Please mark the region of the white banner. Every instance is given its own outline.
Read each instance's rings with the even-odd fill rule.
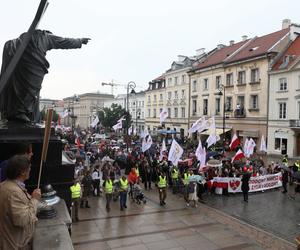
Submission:
[[[175,139],[173,139],[171,147],[169,151],[168,160],[172,162],[174,166],[177,166],[178,162],[181,157],[183,153],[183,150],[179,144],[177,143]]]
[[[281,172],[276,174],[266,175],[255,177],[251,177],[249,181],[249,192],[256,192],[270,189],[275,188],[282,187],[282,176]],[[213,179],[213,185],[217,188],[224,188],[228,185],[228,192],[231,193],[235,193],[242,192],[241,188],[242,182],[241,183],[241,178],[227,177],[216,177],[214,178]]]

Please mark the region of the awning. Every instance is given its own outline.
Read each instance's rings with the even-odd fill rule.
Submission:
[[[211,129],[209,129],[207,130],[202,132],[199,134],[206,135],[210,135],[212,133]],[[223,134],[223,129],[221,128],[216,128],[216,134],[219,135]],[[231,130],[232,129],[226,128],[224,129],[225,133]]]
[[[239,132],[239,136],[243,137],[258,138],[259,136],[259,130],[249,130],[245,131],[241,131]]]

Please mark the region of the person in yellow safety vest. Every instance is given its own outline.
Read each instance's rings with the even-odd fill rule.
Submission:
[[[184,198],[186,202],[186,205],[189,206],[189,192],[188,188],[189,182],[190,174],[188,170],[189,169],[186,169],[184,174],[183,175],[184,192]]]
[[[81,196],[81,186],[78,179],[77,178],[74,182],[74,184],[70,187],[72,202],[72,220],[75,221],[79,221],[78,214],[78,209]]]
[[[282,159],[282,163],[286,166],[288,166],[288,157],[286,154]]]
[[[111,180],[109,175],[108,175],[106,180],[105,181],[104,186],[105,190],[106,202],[106,211],[109,212],[110,212],[110,203],[112,199],[113,187],[113,181]]]
[[[297,167],[297,171],[300,171],[300,164],[299,160],[297,160],[294,165]]]
[[[126,202],[127,200],[127,195],[129,183],[126,177],[123,175],[120,179],[119,181],[120,185],[120,209],[122,212],[124,208],[127,208]]]
[[[176,194],[178,191],[178,182],[179,172],[176,166],[174,166],[171,172],[172,186],[173,194]]]
[[[167,196],[166,192],[167,184],[167,180],[166,176],[164,172],[160,172],[162,173],[159,175],[158,187],[159,195],[160,204],[161,206],[166,205],[165,201]]]

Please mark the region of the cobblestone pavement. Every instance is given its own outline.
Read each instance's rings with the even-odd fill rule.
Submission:
[[[300,196],[294,200],[290,199],[288,195],[281,192],[281,189],[276,189],[263,192],[260,192],[249,194],[249,203],[244,203],[242,194],[230,194],[229,196],[219,195],[210,195],[206,196],[207,205],[222,211],[236,218],[276,235],[293,243],[295,243],[295,237],[300,235],[300,219],[299,215],[300,209]]]
[[[199,203],[198,208],[186,207],[182,197],[168,193],[167,204],[165,207],[160,207],[158,201],[158,194],[156,190],[144,191],[149,201],[144,205],[137,205],[129,200],[127,211],[120,211],[118,202],[113,202],[111,211],[108,215],[105,210],[105,198],[92,197],[90,200],[91,208],[80,209],[79,217],[80,221],[72,225],[72,238],[75,249],[128,249],[132,250],[153,249],[157,250],[162,249],[200,249],[211,250],[209,249],[230,250],[244,249],[251,250],[266,249],[255,240],[229,226],[225,223],[219,222],[213,214],[205,212],[202,208],[207,207]],[[215,207],[225,204],[232,206],[239,205],[237,211],[244,211],[245,214],[254,207],[254,202],[251,202],[254,196],[250,197],[250,202],[247,209],[244,204],[240,202],[240,197],[220,197],[208,197],[208,204]],[[235,203],[230,201],[235,199]]]

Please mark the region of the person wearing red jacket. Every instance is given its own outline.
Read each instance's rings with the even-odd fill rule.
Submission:
[[[137,183],[138,182],[138,178],[139,178],[137,175],[136,170],[135,168],[131,168],[131,170],[128,176],[128,180],[130,187],[129,195],[132,197],[132,191],[133,185]]]

